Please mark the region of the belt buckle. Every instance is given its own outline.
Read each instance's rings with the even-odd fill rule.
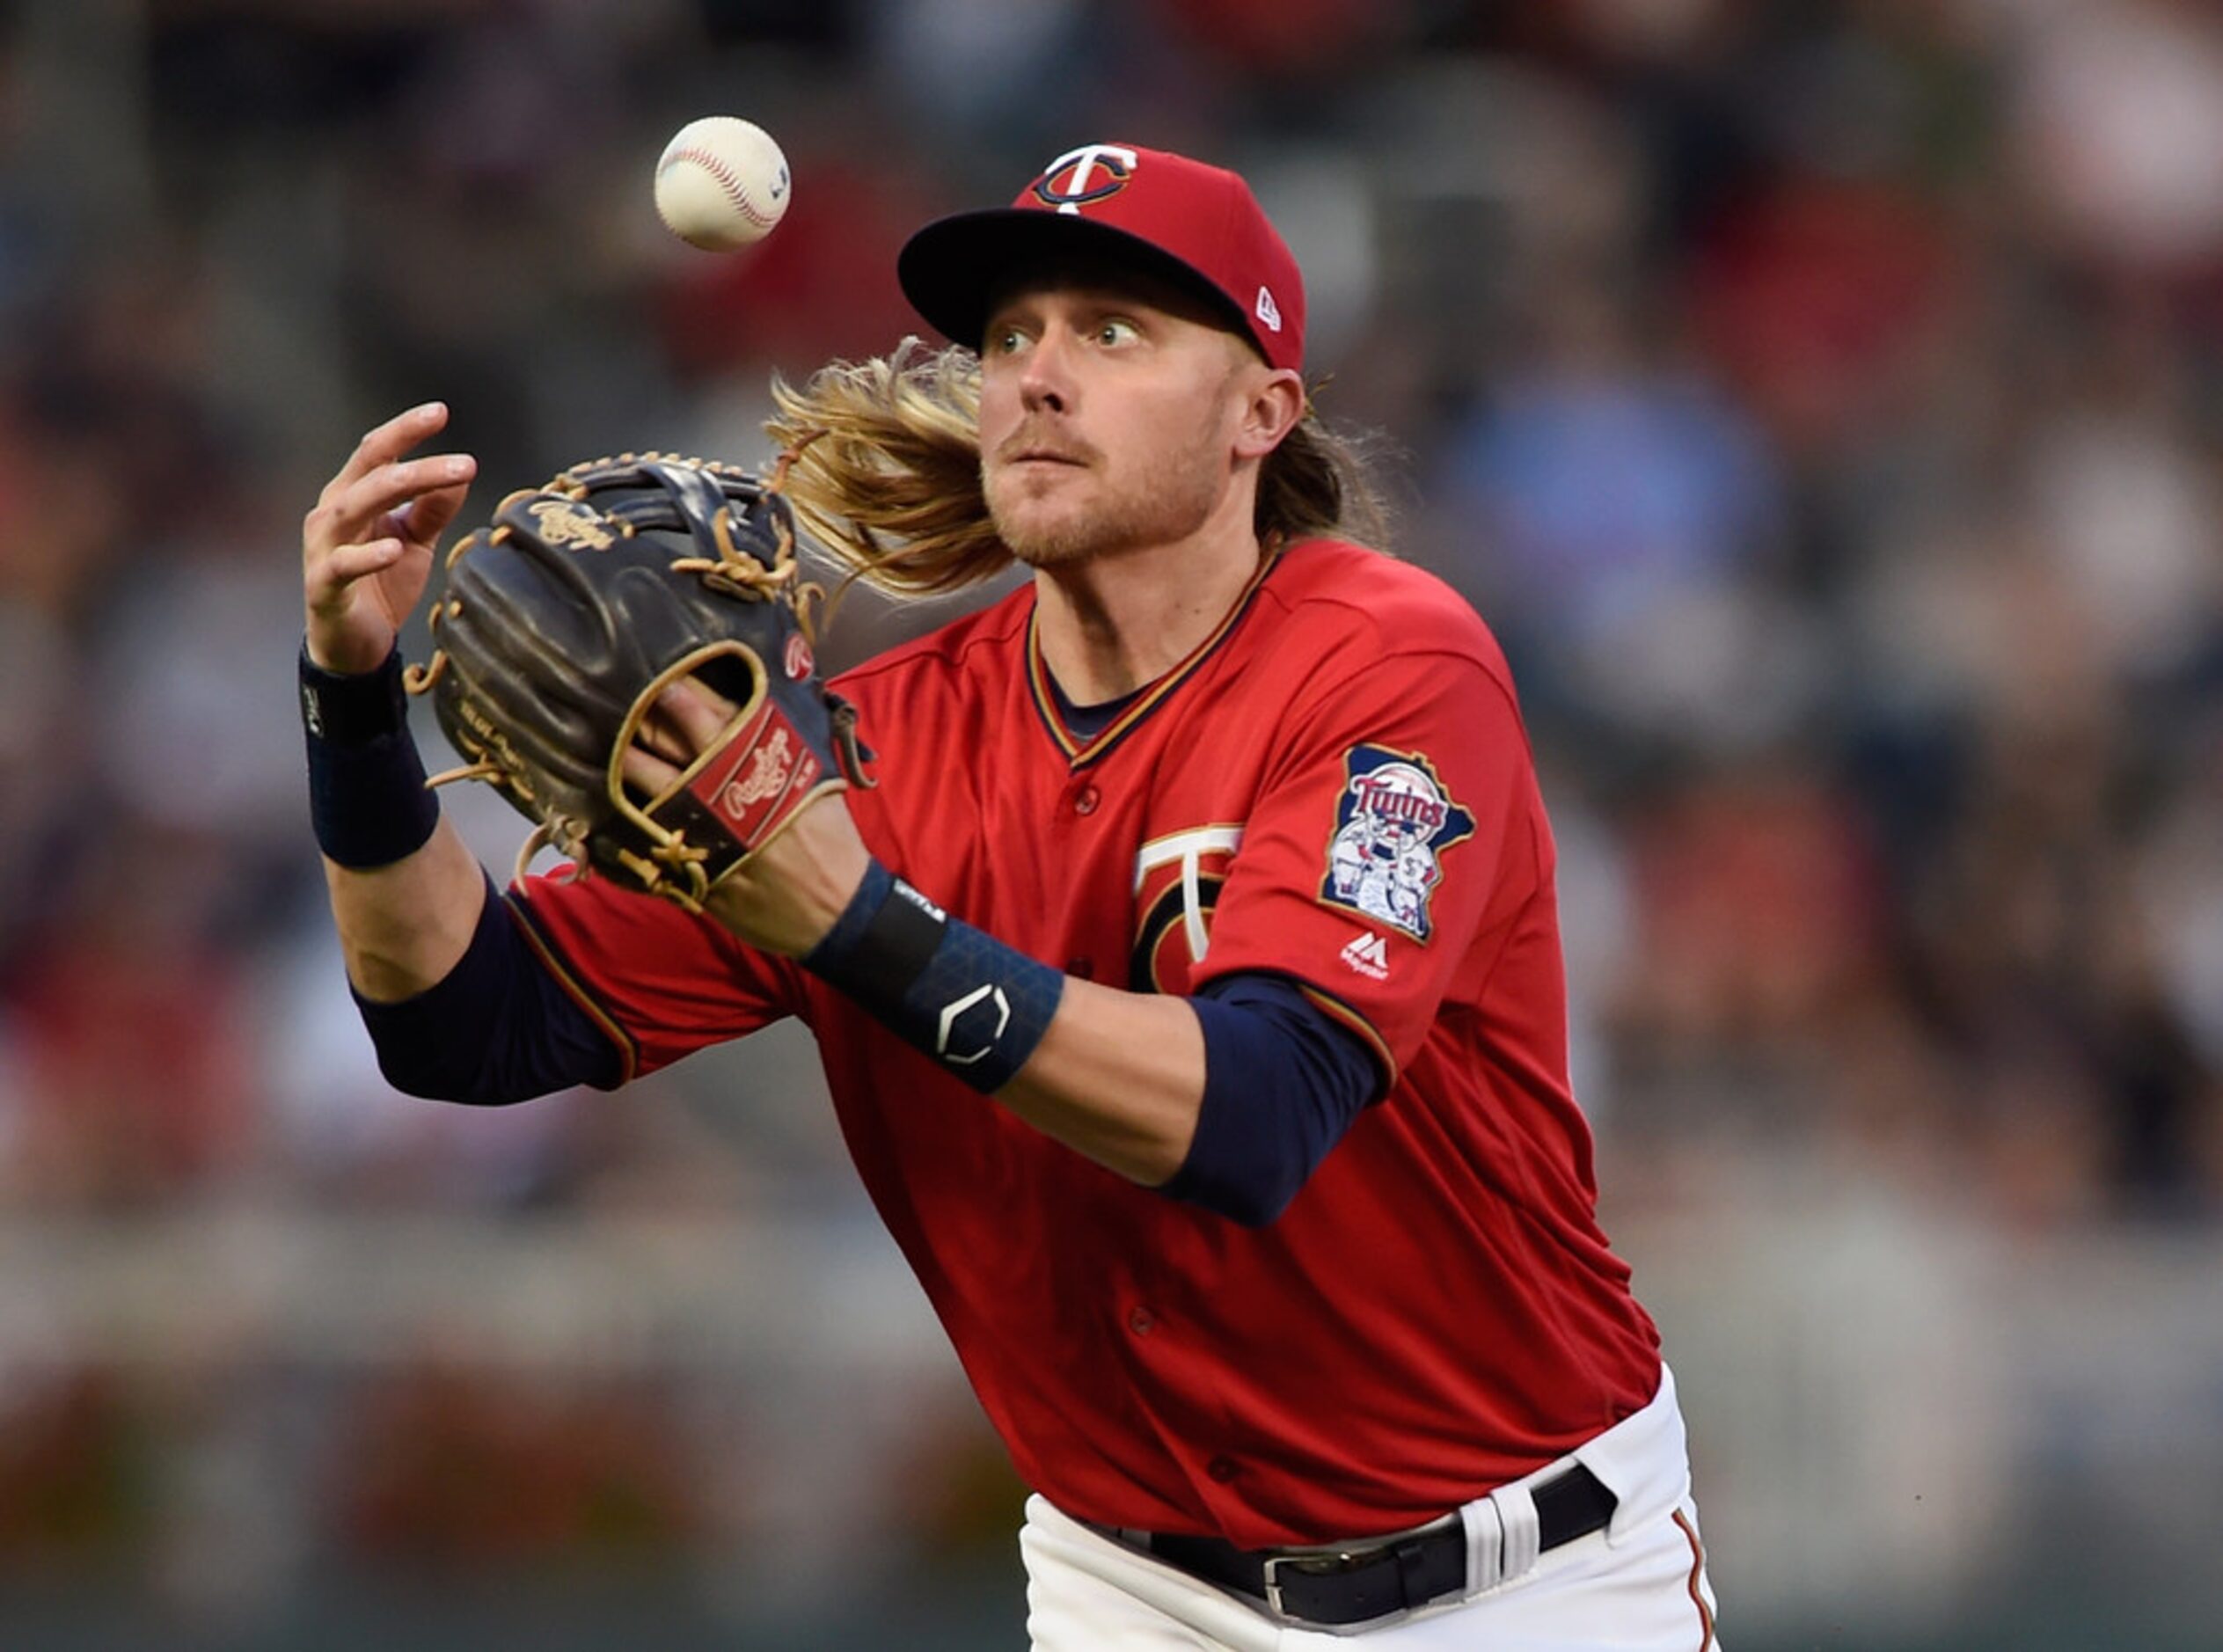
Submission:
[[[1337,1549],[1310,1553],[1269,1554],[1262,1561],[1263,1586],[1268,1604],[1275,1612],[1284,1617],[1291,1616],[1283,1606],[1278,1569],[1283,1566],[1313,1575],[1331,1575],[1371,1560],[1379,1552],[1376,1548],[1361,1549]]]

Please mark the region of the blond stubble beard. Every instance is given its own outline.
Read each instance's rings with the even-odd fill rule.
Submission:
[[[998,499],[998,480],[983,462],[983,489],[991,519],[1004,544],[1020,561],[1033,568],[1051,569],[1180,541],[1196,533],[1210,518],[1226,481],[1216,442],[1217,420],[1209,409],[1194,440],[1169,445],[1131,485],[1093,509],[1067,510],[1047,526],[1029,527]]]

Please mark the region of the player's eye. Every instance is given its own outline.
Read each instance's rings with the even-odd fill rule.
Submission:
[[[1027,342],[1027,334],[1014,325],[991,329],[988,340],[989,354],[1002,356],[1016,355],[1025,348]]]
[[[1100,324],[1095,334],[1098,343],[1109,347],[1117,347],[1137,340],[1142,336],[1134,324],[1122,318],[1109,318]]]

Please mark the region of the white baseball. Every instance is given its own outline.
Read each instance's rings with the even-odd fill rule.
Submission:
[[[791,183],[788,165],[778,143],[757,124],[732,116],[709,116],[689,122],[672,137],[656,165],[654,195],[659,216],[667,227],[691,245],[709,251],[729,251],[759,240],[778,224],[790,202]]]

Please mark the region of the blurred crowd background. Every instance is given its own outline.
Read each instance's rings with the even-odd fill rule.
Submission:
[[[362,428],[436,395],[495,497],[578,457],[631,447],[762,458],[768,376],[888,348],[915,328],[891,276],[902,237],[935,213],[1001,201],[1063,149],[1103,138],[1181,149],[1247,172],[1308,270],[1320,410],[1377,439],[1404,553],[1468,592],[1512,654],[1561,846],[1578,1084],[1598,1130],[1606,1217],[1681,1374],[1729,1645],[1762,1648],[2212,1647],[2223,1610],[2223,8],[2198,0],[17,0],[0,7],[0,1640],[11,1646],[991,1647],[1020,1645],[1015,1483],[845,1165],[804,1037],[777,1031],[633,1086],[486,1112],[406,1100],[382,1086],[344,990],[306,817],[294,697],[299,519]],[[795,205],[761,248],[717,259],[663,234],[647,186],[668,133],[705,112],[749,114],[786,145]],[[448,794],[498,871],[525,830],[497,801]],[[830,651],[854,660],[923,622],[857,603]]]

